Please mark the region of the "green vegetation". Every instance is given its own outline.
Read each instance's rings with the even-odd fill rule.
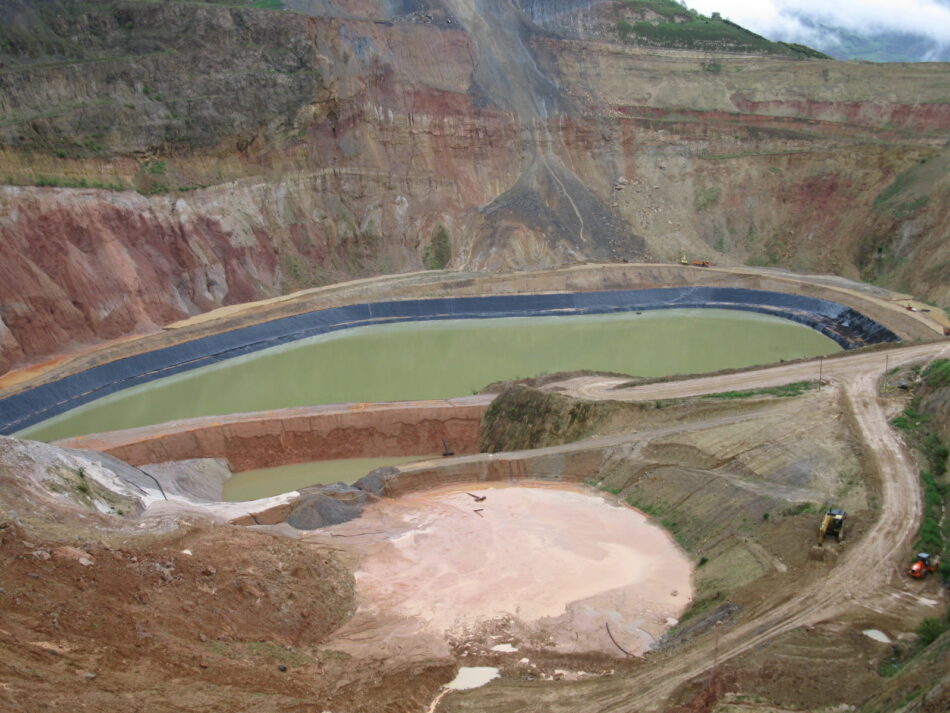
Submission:
[[[757,156],[781,156],[812,153],[818,152],[810,149],[791,149],[789,150],[767,151],[752,151],[721,154],[699,154],[699,158],[705,160],[713,160],[739,158]]]
[[[943,553],[944,539],[940,524],[943,515],[944,499],[947,490],[939,484],[932,473],[924,471],[920,475],[924,488],[924,516],[916,545],[919,550],[935,554]]]
[[[34,185],[40,187],[85,188],[92,188],[115,191],[122,191],[129,190],[129,187],[120,183],[109,183],[82,178],[76,179],[61,177],[55,177],[39,176],[30,184],[24,185]],[[14,183],[11,179],[8,183]]]
[[[719,590],[715,590],[707,595],[697,597],[689,608],[685,611],[672,631],[674,631],[687,621],[699,615],[706,613],[715,606],[725,601],[725,596],[723,592]]]
[[[706,17],[671,0],[627,0],[623,8],[627,17],[638,15],[640,19],[632,22],[627,19],[618,20],[614,28],[619,38],[626,43],[640,43],[654,46],[687,49],[733,51],[783,55],[804,58],[828,58],[822,53],[801,45],[790,43],[773,42],[715,14],[711,17]],[[703,71],[718,73],[723,69],[719,63],[703,64]]]
[[[680,527],[681,523],[674,519],[670,514],[666,512],[667,508],[665,504],[655,505],[638,499],[632,494],[627,496],[626,501],[629,505],[658,520],[664,529],[668,531],[682,548],[687,551],[692,551],[692,546]]]
[[[614,416],[620,413],[632,411],[636,406],[619,402],[596,402],[578,401],[566,396],[519,385],[506,389],[497,396],[486,411],[482,422],[480,440],[480,452],[487,453],[531,449],[572,442],[588,436],[602,427]]]
[[[444,226],[440,225],[434,232],[431,242],[424,250],[422,260],[425,269],[432,270],[440,270],[445,268],[451,260],[451,243],[449,234],[447,230]]]
[[[943,632],[950,628],[950,609],[947,609],[947,615],[941,619],[932,616],[922,620],[917,626],[917,634],[921,646],[928,646],[938,639]]]
[[[921,484],[924,496],[923,518],[915,546],[918,551],[926,551],[935,556],[943,556],[950,534],[950,484],[946,477],[950,448],[944,443],[933,422],[933,416],[921,410],[922,394],[919,389],[904,411],[890,422],[894,427],[904,431],[908,442],[918,449],[925,461],[925,466],[920,473]],[[950,389],[950,359],[938,359],[919,373],[921,388],[931,393],[939,389]],[[950,566],[944,562],[939,569],[945,582],[950,582]]]
[[[926,416],[918,412],[919,402],[919,398],[915,397],[902,413],[895,417],[891,421],[891,425],[901,430],[912,432],[924,423]]]
[[[819,513],[819,508],[815,503],[807,502],[803,502],[789,507],[782,510],[781,515],[788,517],[804,514],[813,515]]]
[[[803,56],[816,59],[832,59],[829,55],[815,49],[799,43],[779,42],[778,44],[783,45],[794,52]]]
[[[929,196],[922,196],[914,200],[901,203],[893,208],[892,212],[896,217],[901,218],[906,217],[915,213],[926,205],[928,201]]]
[[[702,188],[697,191],[694,197],[694,208],[698,213],[718,203],[721,195],[721,188],[716,186],[706,188]]]
[[[892,183],[879,193],[875,198],[873,204],[875,208],[880,208],[908,187],[908,182],[909,170],[896,176]]]
[[[89,496],[91,493],[90,485],[86,479],[85,468],[81,466],[77,469],[77,474],[79,478],[79,482],[77,486],[77,490],[84,495]]]
[[[703,398],[724,399],[740,399],[763,395],[768,395],[778,397],[795,397],[815,388],[818,382],[807,381],[793,383],[780,386],[743,391],[737,391],[723,392],[707,395]]]
[[[675,21],[676,18],[686,18],[700,16],[696,12],[689,9],[673,0],[625,0],[624,5],[630,9],[654,13],[663,17],[670,21]]]
[[[893,646],[889,657],[882,659],[878,666],[878,674],[884,677],[893,677],[909,662],[939,639],[950,627],[950,607],[948,607],[943,617],[928,617],[921,620],[915,630],[918,638],[914,644],[904,647],[897,645]],[[941,648],[946,649],[949,642],[944,641],[942,647],[938,645],[937,654],[938,656]]]
[[[950,387],[950,359],[938,359],[931,363],[922,375],[924,383],[929,387],[933,388]],[[950,316],[950,308],[947,308],[948,312],[948,316]]]

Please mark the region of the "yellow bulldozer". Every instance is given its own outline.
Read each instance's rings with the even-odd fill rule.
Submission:
[[[844,520],[846,516],[846,512],[839,509],[829,509],[824,515],[821,521],[818,532],[818,546],[822,545],[826,535],[834,535],[839,543],[843,540],[844,532]]]

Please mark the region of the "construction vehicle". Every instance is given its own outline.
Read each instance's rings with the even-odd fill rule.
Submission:
[[[846,516],[846,512],[839,509],[829,509],[823,517],[818,532],[818,547],[822,545],[826,535],[834,535],[839,543],[843,540],[844,530],[844,520]]]
[[[936,572],[939,565],[939,560],[932,558],[930,554],[921,552],[917,554],[917,559],[908,571],[908,575],[917,579],[922,579],[927,575]]]
[[[694,266],[705,267],[709,267],[711,263],[707,260],[701,260],[699,261],[693,261],[692,264]]]
[[[686,255],[682,254],[679,261],[681,265],[689,265],[689,262]]]

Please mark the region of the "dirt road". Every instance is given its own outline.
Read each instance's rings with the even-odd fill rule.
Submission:
[[[616,388],[630,380],[622,377],[587,376],[547,384],[545,388],[578,398],[593,400],[647,401],[659,399],[680,398],[736,390],[746,390],[776,386],[801,381],[816,381],[820,374],[822,379],[846,383],[860,373],[874,379],[883,375],[886,370],[915,360],[950,355],[950,342],[937,342],[880,352],[862,353],[830,359],[816,360],[727,374],[623,388]]]
[[[877,523],[865,537],[852,545],[829,576],[777,603],[774,598],[749,611],[743,622],[723,633],[718,642],[719,662],[741,655],[783,633],[828,619],[857,606],[877,606],[900,591],[893,579],[899,563],[918,527],[921,515],[921,494],[916,466],[890,425],[877,392],[877,383],[884,371],[885,354],[873,352],[824,361],[822,377],[837,384],[843,390],[869,461],[877,467],[882,505]],[[654,711],[664,708],[670,695],[685,683],[709,670],[715,657],[713,640],[707,640],[664,658],[640,672],[609,682],[601,681],[547,686],[533,690],[525,711]],[[739,389],[751,389],[817,378],[817,361],[734,374],[616,390],[612,388],[624,380],[595,377],[578,378],[550,386],[564,393],[587,399],[647,400],[682,397]],[[888,368],[913,361],[950,356],[950,343],[942,342],[903,348],[887,352]],[[515,692],[497,690],[479,702],[483,710],[505,710],[502,700]]]

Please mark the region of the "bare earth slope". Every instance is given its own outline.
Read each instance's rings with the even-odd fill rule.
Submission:
[[[519,710],[532,711],[638,711],[665,710],[669,696],[684,683],[709,671],[715,646],[719,662],[738,656],[797,628],[810,626],[860,608],[886,608],[900,590],[896,579],[920,519],[920,492],[916,466],[890,426],[877,394],[877,381],[883,365],[881,355],[855,355],[844,360],[827,374],[840,384],[860,434],[863,449],[880,478],[880,513],[873,527],[861,540],[852,546],[826,578],[812,582],[799,591],[782,591],[763,598],[744,622],[725,631],[720,637],[708,638],[670,656],[662,657],[640,672],[611,681],[595,681],[538,687],[506,681],[449,699],[443,710],[508,711],[512,697],[519,702]],[[639,387],[638,398],[647,399],[677,396],[734,389],[735,378],[712,377],[695,381]],[[815,363],[745,373],[742,388],[758,388],[814,376]],[[892,364],[923,358],[935,358],[950,353],[946,344],[902,349],[891,353]]]

